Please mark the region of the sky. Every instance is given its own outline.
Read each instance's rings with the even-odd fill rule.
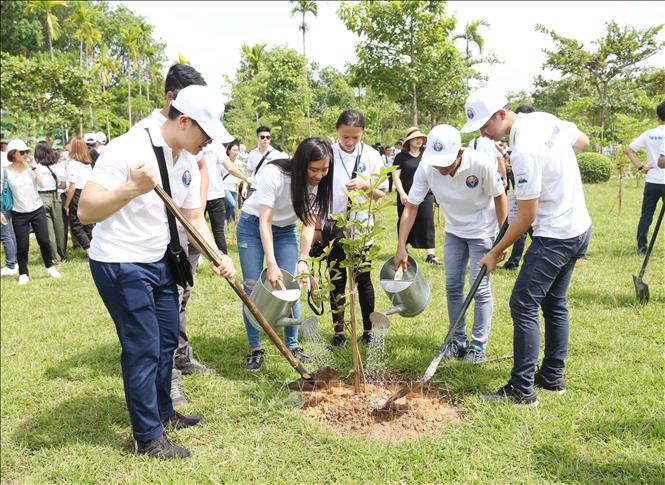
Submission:
[[[539,73],[550,79],[558,77],[556,73],[541,69],[546,56],[541,49],[554,47],[549,36],[535,31],[535,25],[541,23],[563,36],[575,38],[587,45],[604,34],[604,23],[611,20],[643,29],[665,19],[665,2],[633,1],[578,2],[450,1],[447,8],[457,16],[457,31],[462,31],[466,21],[482,18],[490,22],[490,27],[482,29],[486,52],[493,52],[504,63],[490,66],[479,66],[478,70],[488,78],[488,84],[508,91],[531,90],[533,80]],[[240,47],[244,43],[286,44],[302,53],[302,37],[298,28],[299,20],[290,16],[290,4],[285,1],[134,1],[119,2],[146,18],[155,28],[154,36],[166,44],[167,68],[180,52],[201,72],[210,86],[223,86],[225,76],[232,78],[240,62]],[[317,18],[308,14],[307,55],[309,60],[341,69],[356,60],[354,46],[359,37],[347,30],[336,14],[340,2],[319,1]],[[665,50],[646,61],[647,65],[665,67]],[[660,40],[665,40],[665,33],[661,31]],[[464,48],[460,40],[457,47]]]

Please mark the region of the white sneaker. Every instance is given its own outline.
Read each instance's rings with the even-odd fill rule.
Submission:
[[[18,284],[21,285],[25,285],[29,283],[29,276],[26,274],[21,274],[20,276],[19,274]]]
[[[0,276],[3,276],[14,275],[18,273],[18,267],[16,266],[12,269],[11,269],[7,267],[2,267],[0,270]]]
[[[52,266],[50,267],[45,269],[45,270],[48,275],[49,276],[53,278],[61,278],[61,275],[55,267],[56,266]]]

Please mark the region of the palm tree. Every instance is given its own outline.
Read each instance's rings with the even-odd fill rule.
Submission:
[[[474,20],[466,24],[464,33],[454,36],[453,40],[461,39],[465,41],[465,57],[468,63],[471,57],[471,43],[476,43],[480,53],[482,54],[484,46],[484,40],[479,32],[480,27],[490,27],[490,23],[484,19],[477,19],[479,20]]]
[[[133,25],[128,29],[120,27],[120,33],[123,40],[125,50],[126,50],[129,63],[129,71],[127,79],[128,93],[128,119],[130,128],[132,124],[131,84],[131,73],[137,69],[139,57],[139,41],[141,34],[140,28],[136,25]]]
[[[110,83],[111,75],[117,72],[119,67],[117,61],[111,57],[110,58],[108,48],[105,44],[100,47],[100,53],[96,61],[93,65],[93,72],[99,75],[102,85],[102,90],[105,95],[107,87]],[[106,133],[109,140],[111,139],[110,126],[108,114],[108,109],[106,115]]]
[[[307,87],[307,91],[309,91],[309,82],[307,68],[306,43],[306,33],[307,29],[306,18],[306,13],[311,13],[314,17],[318,17],[318,6],[315,1],[305,0],[291,0],[290,2],[292,6],[291,15],[292,17],[300,13],[301,17],[301,23],[298,29],[302,31],[303,47],[303,55],[305,59],[305,65],[304,70],[305,82]],[[309,135],[311,138],[311,124],[309,106],[309,100],[306,101],[306,113],[308,124]]]
[[[26,6],[26,12],[33,12],[37,14],[44,14],[45,16],[47,29],[46,30],[50,54],[52,61],[53,59],[53,40],[58,40],[60,33],[60,26],[58,18],[54,13],[55,8],[61,6],[66,6],[67,2],[64,0],[32,0]]]
[[[178,51],[178,58],[171,64],[182,64],[191,65],[191,63],[182,52]]]
[[[257,43],[251,47],[247,44],[243,44],[241,47],[241,54],[245,61],[247,66],[247,74],[250,79],[258,74],[260,66],[264,59],[266,45]]]

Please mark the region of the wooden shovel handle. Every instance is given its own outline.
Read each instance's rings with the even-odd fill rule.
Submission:
[[[234,278],[224,277],[243,302],[273,343],[283,355],[294,369],[305,379],[311,379],[311,375],[293,355],[280,338],[238,282]],[[165,192],[161,186],[157,185],[154,190],[162,200],[168,209],[183,226],[192,237],[201,250],[203,255],[214,264],[217,266],[221,266],[221,259],[216,250],[209,245],[194,226],[187,220],[177,207],[171,197]]]

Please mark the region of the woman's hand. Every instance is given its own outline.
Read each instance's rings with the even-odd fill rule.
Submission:
[[[348,182],[345,186],[346,190],[349,191],[356,190],[365,191],[370,188],[370,182],[359,177],[356,177]]]
[[[217,275],[229,278],[233,278],[235,275],[235,269],[233,263],[231,259],[228,255],[220,255],[220,265],[218,266],[214,264],[212,266],[213,270]]]
[[[283,279],[281,271],[276,262],[271,262],[273,263],[268,263],[267,268],[267,278],[273,288],[281,289],[279,282]]]
[[[241,191],[241,196],[243,200],[247,199],[248,194],[248,190],[247,185],[243,185]]]
[[[306,261],[302,260],[301,259],[298,263],[297,268],[297,276],[310,273],[309,272],[309,267]],[[303,283],[303,280],[298,280],[300,285],[301,287]]]
[[[403,206],[405,206],[408,200],[408,194],[402,191],[399,195],[400,196],[400,200]]]
[[[394,257],[394,266],[397,271],[402,266],[403,271],[407,271],[408,267],[408,253],[405,248],[400,246],[397,249],[396,253]]]

